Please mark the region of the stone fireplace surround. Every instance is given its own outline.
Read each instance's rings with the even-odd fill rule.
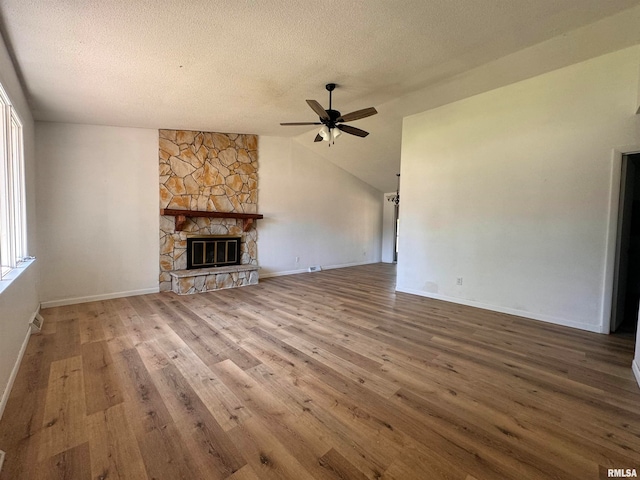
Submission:
[[[226,212],[238,214],[257,214],[257,193],[258,183],[257,166],[258,156],[256,135],[214,133],[210,132],[175,130],[159,130],[160,208],[172,210],[189,210],[201,212]],[[160,290],[187,294],[254,284],[258,283],[257,234],[255,223],[245,231],[243,220],[233,218],[187,217],[180,230],[176,229],[175,215],[160,215]],[[186,238],[203,235],[241,235],[241,265],[213,268],[186,270]]]

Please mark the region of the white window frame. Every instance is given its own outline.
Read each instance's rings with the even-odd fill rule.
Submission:
[[[20,264],[27,255],[25,187],[23,141],[23,125],[17,113],[13,107],[6,92],[0,84],[0,279]]]

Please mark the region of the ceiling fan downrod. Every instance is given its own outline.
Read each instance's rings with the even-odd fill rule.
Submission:
[[[329,92],[330,97],[329,106],[329,110],[333,109],[332,108],[332,91],[336,88],[336,84],[334,83],[328,83],[327,85],[326,83],[326,88]]]

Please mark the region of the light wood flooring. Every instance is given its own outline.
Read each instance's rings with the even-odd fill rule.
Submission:
[[[640,469],[640,391],[631,372],[634,337],[604,336],[395,292],[395,266],[378,264],[261,280],[257,286],[186,296],[162,293],[43,310],[44,330],[31,338],[0,427],[0,448],[8,453],[0,479],[231,479],[368,479],[606,479],[606,467]]]

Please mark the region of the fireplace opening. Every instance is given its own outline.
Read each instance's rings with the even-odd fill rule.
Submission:
[[[187,269],[193,269],[234,265],[240,265],[240,249],[241,237],[229,236],[207,236],[203,237],[191,237],[187,238]]]

